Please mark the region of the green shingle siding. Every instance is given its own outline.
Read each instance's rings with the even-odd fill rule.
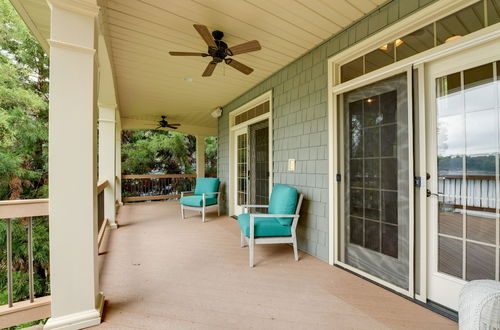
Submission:
[[[229,168],[229,113],[247,102],[273,88],[273,182],[294,185],[305,197],[297,232],[300,249],[323,260],[328,262],[329,240],[328,209],[329,205],[328,194],[328,163],[327,146],[328,142],[327,121],[327,63],[326,59],[384,28],[436,0],[395,0],[388,2],[309,52],[224,106],[224,112],[218,123],[219,149],[219,175],[223,191],[228,194]],[[287,162],[290,157],[296,159],[296,172],[287,172]]]

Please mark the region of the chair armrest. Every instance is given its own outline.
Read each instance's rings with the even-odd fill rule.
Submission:
[[[184,197],[185,194],[194,194],[194,191],[184,191],[182,192],[181,193],[181,198]]]
[[[282,218],[284,217],[293,218],[295,222],[296,220],[294,219],[298,219],[301,216],[297,214],[278,215],[280,214],[250,214],[250,225],[249,223],[250,229],[250,239],[253,240],[255,236],[255,217],[264,218],[271,218],[278,217]]]
[[[243,209],[243,213],[248,213],[248,210],[251,208],[269,208],[269,205],[256,205],[248,204],[246,205],[241,205],[242,209]]]
[[[269,218],[284,218],[282,217],[291,218],[298,218],[301,216],[297,214],[287,214],[283,215],[277,214],[250,214],[250,217]]]
[[[243,208],[269,208],[269,205],[253,205],[250,204],[246,205],[239,205]]]
[[[207,193],[203,193],[203,195],[207,195],[220,194],[220,192],[211,192]]]

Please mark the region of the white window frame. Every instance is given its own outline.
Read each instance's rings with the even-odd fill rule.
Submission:
[[[329,263],[344,266],[339,259],[340,254],[338,241],[339,209],[339,200],[335,193],[339,191],[340,185],[336,180],[336,174],[341,173],[338,165],[339,159],[337,119],[339,107],[336,103],[337,96],[357,86],[360,87],[378,81],[410,66],[418,70],[418,87],[419,95],[413,95],[419,98],[419,104],[422,110],[425,106],[425,94],[423,70],[425,63],[487,42],[500,36],[500,22],[469,34],[453,42],[437,46],[428,50],[340,84],[340,66],[379,47],[395,40],[429,24],[480,1],[476,0],[440,0],[397,22],[389,27],[362,41],[327,60],[328,78],[328,140],[329,162],[329,199],[331,207],[329,207]],[[419,232],[422,241],[419,248],[419,266],[417,270],[419,274],[420,293],[413,296],[417,299],[426,303],[427,251],[427,229],[424,221],[422,221]],[[404,294],[408,294],[409,292],[393,286],[367,273],[354,270],[367,278]],[[420,171],[425,179],[426,164],[425,152],[419,160]],[[425,122],[425,111],[420,111],[419,122]],[[425,136],[425,125],[421,125],[419,136]],[[420,197],[425,196],[425,188],[421,188]],[[421,213],[426,214],[425,208]],[[421,145],[420,149],[426,147]]]
[[[229,176],[228,199],[228,211],[230,215],[234,214],[235,195],[237,182],[236,181],[235,165],[236,157],[235,153],[236,139],[236,132],[251,125],[267,119],[269,123],[269,193],[271,193],[273,184],[273,104],[273,93],[271,89],[229,113],[229,164]],[[263,114],[236,125],[234,124],[236,116],[249,110],[265,102],[269,102],[269,112]]]

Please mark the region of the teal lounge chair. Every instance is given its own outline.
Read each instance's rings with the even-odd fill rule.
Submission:
[[[254,248],[255,244],[263,244],[292,243],[294,251],[295,260],[298,261],[298,257],[296,231],[303,195],[298,193],[294,187],[282,184],[276,184],[273,188],[269,205],[242,205],[244,213],[238,216],[238,221],[241,231],[241,247],[249,245],[249,261],[250,267],[254,267]],[[268,214],[248,214],[248,208],[268,208]]]
[[[202,215],[202,222],[205,222],[205,214],[207,210],[217,209],[218,215],[220,215],[220,205],[219,178],[197,178],[194,193],[193,191],[181,192],[180,204],[181,206],[181,213],[182,219],[185,219],[185,210],[192,210],[200,212]]]

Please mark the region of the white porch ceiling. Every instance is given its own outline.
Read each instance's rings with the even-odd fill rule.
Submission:
[[[159,119],[159,115],[167,115],[170,121],[182,123],[192,133],[209,131],[216,132],[216,121],[210,115],[214,108],[225,104],[321,43],[343,28],[375,8],[387,0],[176,0],[105,0],[99,2],[103,12],[103,20],[115,76],[119,104],[123,122],[127,126],[138,128]],[[212,77],[204,78],[201,74],[209,62],[209,58],[185,57],[171,57],[168,51],[188,51],[205,52],[207,47],[192,25],[196,23],[207,25],[211,31],[217,29],[224,32],[224,41],[230,46],[256,39],[262,44],[262,50],[247,54],[238,55],[234,58],[256,70],[248,76],[219,63]],[[12,0],[15,6],[25,11],[24,20],[32,22],[30,27],[39,39],[46,40],[49,36],[48,23],[48,9],[45,0]]]

